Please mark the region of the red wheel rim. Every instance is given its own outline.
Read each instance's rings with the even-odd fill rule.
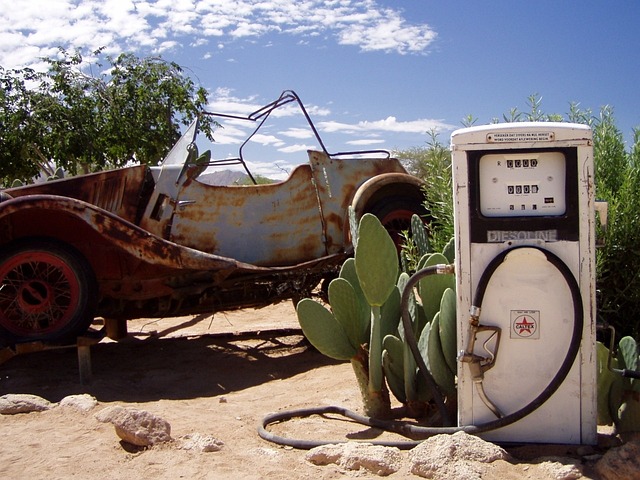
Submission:
[[[403,239],[401,233],[404,231],[410,230],[411,226],[411,220],[412,216],[415,212],[408,210],[394,210],[380,219],[381,223],[389,233],[399,251],[404,240]]]
[[[0,266],[0,325],[10,332],[19,335],[35,335],[55,332],[66,326],[71,320],[78,309],[80,293],[80,283],[73,269],[69,267],[65,261],[50,252],[42,251],[28,251],[19,253]]]

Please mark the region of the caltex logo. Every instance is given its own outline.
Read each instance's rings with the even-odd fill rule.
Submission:
[[[519,310],[511,312],[511,338],[522,338],[535,339],[539,338],[539,323],[540,311]]]
[[[515,321],[514,327],[516,331],[519,336],[528,337],[534,334],[537,327],[535,322],[532,318],[528,318],[526,315]]]

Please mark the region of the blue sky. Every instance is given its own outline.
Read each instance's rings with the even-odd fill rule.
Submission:
[[[640,19],[640,2],[619,0],[586,2],[568,1],[524,1],[336,0],[326,1],[246,0],[3,0],[0,4],[0,65],[7,68],[39,65],[38,57],[55,55],[59,45],[71,50],[82,47],[84,54],[104,45],[111,55],[126,51],[142,56],[158,54],[185,67],[190,76],[209,90],[212,110],[244,114],[276,98],[285,89],[295,90],[304,102],[330,151],[371,148],[401,149],[425,144],[428,129],[437,129],[443,142],[469,113],[478,119],[477,124],[489,123],[515,107],[527,111],[527,96],[536,93],[542,97],[542,109],[547,113],[566,113],[572,100],[597,114],[603,105],[612,105],[619,128],[630,142],[633,127],[640,126],[640,34],[636,28]],[[294,118],[282,117],[269,124],[247,155],[255,173],[276,177],[307,160],[305,150],[315,146],[307,131],[302,133]],[[249,126],[230,123],[216,135],[215,157],[235,156],[238,141],[244,138]]]

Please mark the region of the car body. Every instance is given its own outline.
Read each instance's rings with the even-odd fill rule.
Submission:
[[[329,154],[318,136],[321,151],[308,151],[309,163],[297,166],[283,182],[257,185],[214,185],[203,183],[200,176],[207,167],[230,164],[230,159],[211,160],[209,153],[197,153],[198,120],[194,121],[159,166],[138,165],[4,190],[0,210],[0,343],[11,344],[28,341],[61,342],[82,335],[96,316],[122,321],[144,317],[172,317],[262,306],[307,296],[324,279],[334,278],[344,260],[353,254],[349,229],[349,209],[358,217],[369,211],[379,216],[390,229],[406,228],[412,213],[423,213],[421,181],[405,171],[400,162],[381,151]],[[277,100],[245,118],[261,124],[274,109],[297,101],[317,137],[317,132],[296,93],[286,90]],[[241,149],[236,161],[246,168]]]

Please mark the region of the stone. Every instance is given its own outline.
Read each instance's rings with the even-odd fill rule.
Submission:
[[[193,433],[180,437],[178,448],[185,450],[193,450],[201,452],[216,452],[221,450],[224,445],[224,442],[210,435],[205,435],[197,433]]]
[[[555,457],[540,457],[535,460],[540,470],[546,473],[548,477],[557,480],[576,480],[584,477],[581,467],[576,464],[576,460],[571,458]]]
[[[112,423],[116,416],[120,415],[125,411],[125,407],[114,405],[116,406],[109,406],[97,412],[94,416],[99,422],[104,423]]]
[[[112,406],[102,410],[95,415],[96,419],[104,423],[108,422],[113,424],[117,435],[124,441],[133,445],[144,447],[171,441],[171,428],[169,423],[160,417],[146,411],[116,406]]]
[[[88,394],[80,394],[78,395],[72,395],[64,397],[59,403],[60,407],[73,409],[79,411],[86,413],[95,408],[98,402],[97,402],[96,398]]]
[[[381,476],[386,476],[396,472],[402,467],[403,461],[403,456],[401,452],[398,448],[381,446],[357,442],[348,442],[340,444],[332,444],[319,446],[312,449],[305,455],[305,459],[310,462],[317,465],[322,465],[335,464],[345,469],[355,471],[363,469],[374,474]]]
[[[640,440],[636,440],[625,443],[621,446],[610,449],[595,465],[595,470],[603,480],[640,480]]]
[[[411,473],[425,478],[436,479],[455,478],[459,480],[465,479],[470,480],[480,479],[486,470],[486,465],[497,460],[510,460],[509,454],[503,449],[492,443],[483,440],[478,437],[462,432],[457,432],[451,435],[446,434],[433,436],[427,439],[409,452],[409,458]]]
[[[14,414],[36,412],[48,410],[56,405],[43,398],[35,395],[27,394],[8,394],[0,397],[0,414],[6,414],[4,415]]]

